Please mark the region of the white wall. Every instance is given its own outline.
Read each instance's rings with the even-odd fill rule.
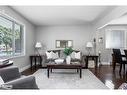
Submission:
[[[46,48],[46,50],[57,49],[55,46],[55,41],[58,40],[73,40],[73,48],[77,50],[81,50],[82,52],[86,54],[87,53],[85,49],[86,42],[88,41],[92,41],[95,36],[95,31],[94,33],[92,25],[88,24],[88,25],[71,26],[49,26],[41,27],[41,26],[36,28],[36,41],[39,41],[43,43]]]
[[[94,24],[94,28],[93,30],[93,26],[89,24],[88,25],[74,26],[49,26],[41,27],[41,26],[36,28],[36,30],[35,29],[34,26],[20,15],[8,7],[0,6],[0,10],[4,10],[6,14],[7,14],[12,17],[25,24],[26,28],[26,44],[25,42],[26,48],[26,55],[22,57],[13,58],[14,62],[14,65],[18,66],[21,69],[26,68],[24,67],[29,66],[29,55],[34,53],[34,47],[35,41],[33,40],[40,41],[48,48],[46,49],[56,49],[55,46],[55,40],[73,40],[74,49],[76,49],[80,50],[84,53],[86,54],[85,45],[87,41],[92,41],[94,37],[96,37],[98,41],[98,35],[103,35],[103,32],[101,33],[96,32],[99,31],[96,29],[102,26],[112,20],[119,17],[120,16],[127,12],[127,7],[117,7],[111,12]],[[104,58],[106,61],[107,59],[110,60],[108,58]],[[35,33],[34,32],[34,31],[37,31]],[[104,48],[103,46],[102,48]]]
[[[97,51],[101,51],[101,60],[103,65],[103,63],[110,64],[111,61],[112,63],[112,58],[111,53],[112,55],[112,49],[106,49],[105,46],[105,33],[106,31],[104,30],[109,29],[113,30],[111,29],[116,30],[114,29],[118,30],[116,29],[120,30],[118,29],[127,31],[127,25],[109,25],[111,26],[106,26],[106,27],[99,30],[98,30],[97,34],[97,38],[98,40],[101,36],[103,39],[103,43],[97,43]],[[127,42],[127,38],[126,39]],[[124,36],[126,37],[127,36]],[[121,48],[121,50],[122,50],[122,49]]]
[[[114,9],[109,13],[100,19],[98,21],[94,22],[94,30],[96,33],[96,39],[98,40],[99,37],[103,37],[104,38],[104,42],[105,40],[105,30],[104,32],[105,28],[103,28],[102,27],[106,26],[109,22],[118,18],[127,13],[127,7],[125,6],[120,6],[118,7],[117,7]],[[102,44],[98,44],[97,42],[97,53],[100,49],[102,51],[101,60],[102,62],[107,64],[112,61],[111,58],[112,58],[111,55],[111,50],[109,50],[105,49],[105,42],[104,43]],[[120,25],[120,27],[116,26],[117,27],[111,27],[113,28],[109,27],[107,28],[115,29],[119,29],[117,28],[122,29],[127,29],[125,26],[121,27]],[[103,29],[99,29],[101,28],[102,28]]]
[[[4,6],[0,6],[0,10],[4,10],[5,14],[9,15],[10,16],[18,21],[19,21],[24,24],[25,24],[25,36],[26,34],[25,40],[25,44],[26,48],[25,46],[26,53],[25,56],[13,58],[12,60],[14,61],[14,65],[18,66],[19,67],[21,71],[30,65],[29,59],[29,55],[34,53],[34,47],[33,46],[35,42],[34,39],[35,32],[33,31],[35,31],[34,28],[35,30],[34,26],[20,15],[14,11],[9,7]]]

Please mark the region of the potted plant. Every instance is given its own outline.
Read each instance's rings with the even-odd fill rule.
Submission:
[[[64,51],[65,56],[66,54],[66,63],[69,64],[70,64],[71,59],[70,55],[73,51],[73,50],[70,46],[69,48],[65,48]]]

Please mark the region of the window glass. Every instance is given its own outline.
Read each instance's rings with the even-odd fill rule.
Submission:
[[[23,29],[23,25],[19,24],[16,22],[6,17],[0,16],[0,56],[6,57],[7,56],[15,56],[24,54],[24,49],[23,44],[24,46],[23,39],[23,31],[24,33]]]
[[[12,50],[13,43],[12,41],[13,39],[13,28],[12,30],[13,26],[13,23],[9,20],[6,19],[2,17],[0,17],[0,56],[12,55],[13,51],[12,52],[13,48]]]
[[[15,24],[15,31],[14,29],[15,33],[15,55],[18,55],[22,53],[22,42],[23,44],[22,40],[23,36],[22,38],[22,29],[21,25]]]

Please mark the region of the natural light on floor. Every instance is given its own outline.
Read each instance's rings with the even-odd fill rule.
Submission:
[[[106,86],[111,89],[114,89],[114,85],[111,80],[106,80],[105,83]]]

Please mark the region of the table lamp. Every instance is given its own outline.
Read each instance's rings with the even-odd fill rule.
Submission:
[[[41,50],[42,46],[41,42],[37,42],[35,45],[35,49],[37,50],[38,55],[40,55],[39,50],[40,48]]]
[[[86,46],[88,49],[88,53],[89,51],[88,55],[90,55],[90,50],[91,50],[93,46],[92,42],[87,42]]]

